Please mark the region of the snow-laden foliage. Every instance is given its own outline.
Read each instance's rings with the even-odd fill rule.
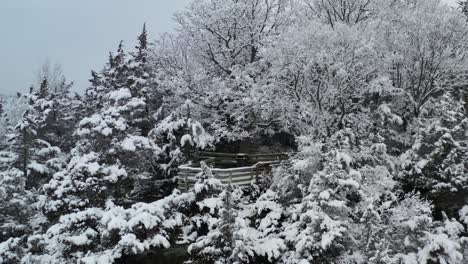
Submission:
[[[330,143],[323,145],[325,160],[320,166],[314,165],[314,169],[300,165],[307,157],[307,152],[301,154],[293,166],[293,172],[298,173],[298,177],[287,179],[296,180],[301,178],[310,184],[303,187],[303,198],[287,210],[289,216],[285,222],[284,229],[281,233],[289,248],[282,256],[283,263],[331,263],[426,263],[430,260],[436,263],[462,263],[462,242],[459,237],[465,228],[454,219],[441,221],[436,221],[432,216],[432,205],[415,194],[407,194],[400,197],[397,184],[393,179],[394,174],[393,163],[386,151],[385,145],[381,143],[368,146],[361,145],[357,151],[351,139],[342,135],[340,144],[332,143],[334,147],[327,151]],[[307,177],[309,172],[314,175]]]
[[[10,152],[2,151],[0,155],[0,210],[2,213],[0,216],[0,230],[2,237],[0,240],[2,243],[10,237],[20,237],[26,233],[29,229],[28,222],[31,215],[31,203],[34,202],[32,193],[26,189],[26,182],[23,172],[14,167],[14,163],[17,158],[15,154]]]
[[[53,259],[52,263],[79,261],[86,263],[111,263],[123,255],[130,255],[142,253],[151,248],[169,248],[173,239],[172,234],[176,228],[182,226],[185,220],[185,215],[181,213],[191,205],[195,197],[192,193],[183,194],[179,192],[152,203],[137,203],[126,209],[108,201],[104,208],[90,208],[74,213],[61,216],[58,222],[52,226],[43,234],[30,237],[29,242],[39,248],[41,254],[30,254],[24,257],[25,261],[45,263]]]
[[[468,130],[468,121],[462,100],[457,99],[461,94],[452,95],[448,94],[443,96],[433,103],[431,109],[426,109],[427,113],[427,119],[421,124],[421,128],[416,137],[413,146],[405,154],[400,157],[402,169],[398,176],[407,188],[415,189],[424,193],[436,201],[436,205],[444,210],[454,216],[465,202],[464,197],[466,198],[468,182],[468,138],[466,134]]]
[[[83,96],[70,94],[70,85],[59,71],[44,66],[29,94],[0,99],[0,263],[131,263],[154,254],[163,255],[174,247],[187,249],[186,263],[221,263],[450,264],[466,264],[468,257],[468,207],[467,202],[468,166],[468,21],[460,10],[448,7],[437,0],[197,0],[175,16],[177,30],[150,42],[145,24],[135,48],[130,50],[122,41],[102,69],[91,73],[90,85]],[[293,149],[290,159],[259,175],[259,181],[245,188],[222,184],[210,167],[213,163],[197,160],[200,151],[239,152],[282,152]],[[202,168],[193,187],[183,192],[177,189],[178,166],[189,162]]]
[[[0,96],[0,148],[4,149],[3,148],[7,143],[7,136],[11,131],[15,125],[19,122],[27,106],[27,97],[19,94],[15,97],[12,96],[8,97],[4,97]]]
[[[79,122],[75,134],[79,139],[74,149],[71,150],[71,158],[67,168],[54,175],[54,179],[44,186],[49,198],[45,202],[45,209],[53,213],[62,210],[68,211],[77,208],[103,206],[107,198],[112,195],[120,204],[126,200],[133,188],[133,182],[146,177],[150,177],[154,157],[161,150],[143,134],[139,125],[139,117],[143,118],[146,104],[143,98],[132,96],[128,88],[121,88],[110,91],[105,95],[99,112],[84,118]],[[92,198],[88,195],[93,192]]]
[[[128,208],[116,205],[111,200],[107,200],[104,207],[92,207],[61,216],[57,223],[50,227],[45,233],[28,237],[28,243],[34,245],[39,251],[27,254],[23,257],[23,261],[35,263],[81,261],[85,263],[112,263],[123,256],[141,254],[151,249],[160,248],[167,248],[178,243],[190,241],[206,228],[220,212],[222,204],[219,196],[222,191],[223,186],[220,181],[207,174],[203,174],[193,190],[184,194],[177,190],[172,194],[160,200],[150,203],[137,203]]]
[[[283,240],[275,233],[280,225],[280,221],[284,213],[281,205],[275,202],[276,194],[272,192],[265,193],[254,204],[238,203],[234,202],[241,200],[242,193],[232,187],[228,186],[226,190],[222,192],[218,198],[220,212],[216,218],[210,220],[207,234],[198,238],[195,242],[190,245],[188,249],[195,263],[204,263],[208,261],[215,263],[251,263],[258,259],[265,259],[271,261],[278,259],[281,253],[286,247]]]

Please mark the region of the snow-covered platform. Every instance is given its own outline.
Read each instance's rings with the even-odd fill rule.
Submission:
[[[289,158],[289,153],[253,154],[236,153],[238,154],[226,153],[201,152],[198,161],[179,166],[179,173],[177,177],[179,189],[184,190],[188,190],[197,180],[197,176],[202,173],[201,162],[205,162],[206,165],[209,166],[214,177],[220,179],[222,183],[242,186],[250,185],[252,182],[256,182],[263,173],[269,171],[274,166],[278,165]]]

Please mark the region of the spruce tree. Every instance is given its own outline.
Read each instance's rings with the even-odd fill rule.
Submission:
[[[108,63],[100,74],[93,72],[92,86],[86,92],[85,99],[87,104],[85,112],[86,117],[80,120],[74,133],[78,140],[71,152],[71,159],[66,168],[55,175],[46,187],[47,195],[57,201],[48,201],[42,205],[48,214],[53,217],[65,212],[69,212],[94,206],[103,206],[107,200],[112,200],[115,204],[122,205],[133,202],[135,182],[153,177],[155,164],[154,160],[160,150],[152,141],[147,138],[147,132],[139,125],[142,123],[151,124],[150,116],[144,115],[147,103],[140,93],[132,93],[128,86],[130,82],[129,73],[129,64],[121,42],[115,55],[111,55]],[[71,179],[73,185],[69,184]]]
[[[158,94],[156,87],[154,72],[154,67],[150,62],[150,51],[148,45],[148,39],[146,28],[146,24],[144,24],[142,32],[138,37],[138,45],[135,47],[136,51],[130,53],[130,56],[128,72],[128,82],[130,90],[133,96],[137,96],[143,99],[146,104],[144,111],[136,114],[133,121],[141,128],[143,134],[147,134],[154,124],[154,122],[147,122],[154,120],[152,116],[161,105],[160,99],[162,95]]]
[[[71,152],[71,159],[67,167],[62,171],[54,176],[54,179],[46,186],[47,194],[57,200],[46,205],[46,211],[61,213],[90,206],[101,206],[105,204],[106,200],[111,199],[117,204],[123,204],[131,195],[134,181],[139,178],[149,177],[152,173],[152,161],[158,150],[157,146],[142,135],[140,130],[132,124],[132,113],[144,107],[144,102],[138,98],[133,97],[127,88],[120,88],[98,96],[103,98],[102,107],[98,109],[91,115],[82,119],[75,131],[78,140]],[[70,179],[75,184],[69,185]]]
[[[194,263],[234,263],[238,260],[234,250],[236,247],[235,226],[236,222],[235,209],[235,205],[233,199],[233,190],[231,185],[228,185],[220,195],[221,196],[222,208],[220,208],[216,218],[208,222],[213,222],[208,226],[209,231],[206,235],[202,236],[189,247],[189,251],[193,256]]]
[[[145,24],[144,22],[143,27],[141,34],[138,37],[138,44],[135,48],[137,49],[137,55],[135,56],[136,60],[137,61],[141,60],[144,63],[146,63],[147,59],[148,45],[148,36],[146,28],[146,22]]]
[[[468,129],[468,120],[463,100],[463,89],[458,93],[450,92],[434,100],[430,110],[428,108],[428,117],[426,123],[423,123],[415,137],[413,147],[400,157],[402,166],[399,177],[407,191],[415,190],[420,192],[435,203],[436,215],[440,218],[442,209],[452,217],[456,216],[458,211],[466,203],[464,198],[468,193],[468,138],[465,133]]]
[[[47,76],[44,76],[40,85],[39,89],[37,93],[37,95],[40,99],[45,98],[49,95],[49,86]]]
[[[468,18],[468,1],[466,0],[462,1],[460,1],[458,2],[460,10],[466,17],[467,15],[467,20]]]
[[[126,55],[123,49],[123,41],[121,41],[116,52],[109,52],[109,57],[107,62],[101,71],[97,72],[93,70],[91,73],[91,78],[90,80],[91,86],[86,90],[84,98],[86,111],[86,115],[91,115],[104,106],[103,104],[106,99],[104,96],[111,91],[123,88],[128,88],[128,62],[126,59]]]
[[[0,117],[3,116],[4,112],[4,108],[5,100],[1,95],[0,98]]]
[[[53,95],[49,92],[46,79],[44,78],[39,89],[32,94],[27,95],[28,99],[28,106],[21,119],[10,136],[10,147],[13,152],[17,154],[16,168],[23,172],[26,179],[26,189],[37,188],[50,179],[53,173],[61,168],[63,161],[61,157],[62,152],[58,146],[53,144],[56,137],[54,127],[61,121],[53,118],[54,113],[53,108],[54,106]]]
[[[5,113],[4,112],[5,99],[4,98],[0,96],[0,150],[3,150],[6,146],[6,136],[8,124],[8,121]]]
[[[111,64],[111,71],[107,72],[108,76],[107,76],[110,87],[109,88],[116,90],[121,88],[128,87],[128,68],[127,55],[124,50],[123,40],[121,41],[118,46],[116,53],[112,56],[110,64]]]

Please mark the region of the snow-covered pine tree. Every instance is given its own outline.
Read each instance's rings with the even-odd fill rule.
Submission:
[[[208,233],[205,235],[200,237],[193,243],[189,246],[189,251],[192,256],[192,261],[195,263],[244,263],[248,262],[248,255],[244,255],[244,257],[241,252],[235,252],[237,239],[235,232],[236,217],[235,212],[237,207],[234,203],[233,198],[233,190],[231,185],[228,185],[220,195],[220,200],[222,204],[219,209],[218,217],[208,221]],[[236,200],[241,197],[234,196]],[[241,253],[240,256],[236,253]]]
[[[191,255],[191,260],[196,263],[206,261],[209,263],[274,263],[279,260],[286,247],[285,243],[281,236],[282,224],[285,214],[282,207],[278,202],[278,195],[270,190],[262,194],[255,202],[251,203],[239,188],[226,186],[228,187],[220,194],[222,203],[217,216],[212,216],[209,222],[208,233],[199,237],[189,247],[189,251]]]
[[[50,92],[47,80],[43,78],[40,87],[31,94],[25,95],[28,100],[26,110],[16,126],[8,131],[8,148],[1,152],[0,165],[1,197],[2,217],[1,221],[2,243],[0,247],[6,250],[0,254],[7,254],[0,256],[8,263],[18,261],[27,247],[26,238],[41,230],[46,221],[38,210],[36,202],[42,190],[42,185],[48,181],[57,170],[61,169],[64,161],[60,148],[48,143],[53,140],[51,127],[61,120],[51,121],[53,102],[53,96]]]
[[[24,112],[28,107],[28,96],[24,96],[20,94],[15,95],[17,96],[11,96],[1,97],[2,105],[2,115],[0,115],[0,150],[8,148],[10,144],[8,142],[9,135],[11,135],[14,130],[14,128],[18,122],[22,117]]]
[[[96,112],[90,116],[83,118],[79,123],[75,133],[78,138],[77,145],[71,150],[71,159],[66,169],[56,174],[51,182],[45,186],[49,197],[54,197],[55,201],[50,200],[46,201],[45,207],[48,212],[58,213],[69,212],[81,208],[92,206],[103,206],[108,198],[120,205],[128,202],[135,179],[151,177],[153,173],[153,161],[155,156],[159,152],[159,148],[143,134],[139,128],[131,121],[137,112],[144,111],[145,105],[145,100],[137,96],[133,96],[128,88],[114,88],[100,96],[102,100],[102,107]]]
[[[136,51],[130,53],[130,57],[128,65],[128,77],[129,89],[133,96],[137,96],[144,99],[146,104],[144,111],[137,113],[133,118],[133,122],[141,129],[143,134],[147,134],[151,130],[154,125],[154,121],[153,116],[162,105],[162,99],[164,95],[159,93],[157,87],[157,83],[155,83],[154,68],[156,68],[152,65],[151,54],[151,50],[149,49],[148,36],[145,22],[141,33],[138,37],[138,45],[135,47]]]
[[[128,76],[128,62],[126,58],[127,56],[124,50],[123,41],[121,41],[118,46],[116,53],[109,52],[109,56],[108,61],[101,71],[97,72],[93,70],[91,73],[91,77],[90,81],[91,85],[86,91],[84,96],[86,105],[86,109],[87,115],[91,115],[103,107],[103,102],[106,100],[105,95],[112,90],[115,90],[121,88],[128,88],[129,81]]]
[[[8,125],[8,118],[5,113],[5,106],[6,100],[4,97],[0,96],[0,150],[3,150],[6,146],[6,137]]]
[[[458,211],[466,203],[465,198],[467,194],[468,178],[468,139],[466,135],[468,128],[468,120],[463,99],[463,89],[458,92],[452,91],[434,100],[430,108],[426,109],[427,121],[422,123],[412,148],[401,156],[402,169],[398,177],[404,185],[407,190],[415,190],[420,192],[435,203],[439,218],[441,209],[448,213],[451,217],[455,217]]]
[[[51,120],[53,103],[48,88],[46,79],[44,79],[40,88],[28,96],[29,101],[28,106],[21,119],[12,132],[9,137],[11,150],[17,154],[16,168],[22,171],[26,179],[26,185],[28,189],[35,188],[41,188],[41,185],[48,181],[51,177],[53,173],[61,168],[63,162],[60,148],[51,144],[53,138],[49,133],[51,129],[56,123]]]
[[[190,217],[189,221],[183,231],[181,240],[187,242],[192,242],[191,240],[195,239],[200,236],[207,234],[209,230],[210,220],[219,216],[219,213],[222,206],[222,202],[220,196],[225,186],[219,179],[214,178],[210,168],[203,162],[201,162],[202,172],[197,177],[198,179],[191,191],[195,196],[195,205],[188,214]]]
[[[386,153],[386,146],[381,143],[366,142],[348,131],[340,131],[325,143],[315,145],[322,146],[324,160],[320,161],[308,156],[315,156],[317,147],[311,152],[308,147],[293,164],[293,168],[303,178],[309,179],[310,184],[299,203],[292,203],[286,210],[288,217],[281,232],[287,247],[282,255],[282,263],[298,263],[302,261],[324,263],[393,263],[400,261],[407,263],[418,260],[425,261],[429,260],[444,263],[461,263],[461,241],[458,237],[464,228],[455,219],[435,221],[432,215],[432,206],[417,195],[404,195],[398,184],[393,178],[395,171],[394,159]]]
[[[285,254],[284,261],[294,263],[294,260],[313,262],[329,262],[346,253],[347,249],[351,247],[353,239],[351,230],[353,209],[362,199],[361,183],[362,177],[359,171],[355,170],[351,153],[352,139],[345,135],[340,141],[332,143],[330,150],[325,152],[326,162],[321,169],[311,175],[308,189],[304,191],[304,196],[296,211],[290,213],[297,215],[290,220],[297,219],[285,228],[285,239],[294,251]],[[305,169],[298,163],[298,168]]]
[[[465,1],[461,0],[463,1],[458,1],[459,7],[461,12],[468,18],[468,1],[464,0]]]
[[[47,76],[44,76],[36,93],[39,98],[46,98],[49,94],[49,85],[48,81]]]
[[[230,185],[224,185],[219,180],[214,178],[210,169],[204,162],[201,162],[202,172],[198,176],[199,178],[193,189],[195,196],[196,205],[192,210],[189,224],[185,227],[182,239],[192,242],[187,250],[191,255],[191,260],[195,263],[248,263],[250,257],[253,253],[243,246],[240,237],[239,231],[237,227],[237,214],[239,207],[242,194],[241,190]]]
[[[17,155],[10,151],[0,151],[0,209],[2,213],[0,217],[0,243],[3,242],[9,238],[19,238],[31,231],[31,227],[29,225],[30,218],[33,213],[32,206],[34,199],[33,193],[32,193],[26,189],[26,178],[23,172],[15,167],[15,162],[17,159]]]
[[[73,137],[73,132],[80,118],[83,114],[83,103],[80,97],[76,94],[74,94],[70,91],[73,86],[73,82],[69,82],[68,83],[64,76],[59,83],[49,89],[50,99],[52,102],[51,112],[48,117],[46,131],[44,132],[51,144],[60,148],[63,153],[68,153],[74,145],[75,141]]]
[[[5,98],[2,96],[0,96],[0,116],[3,116],[4,112]]]
[[[149,138],[155,142],[162,149],[155,158],[155,164],[154,168],[156,172],[151,179],[152,185],[142,184],[141,193],[150,193],[154,196],[168,195],[175,186],[175,181],[174,176],[176,176],[178,166],[189,161],[195,155],[198,150],[208,149],[212,146],[213,138],[203,127],[199,122],[192,118],[192,110],[194,106],[189,100],[182,105],[157,122],[155,126],[149,133]],[[158,112],[162,112],[165,105],[163,105]]]
[[[171,178],[175,175],[169,171],[179,164],[180,145],[186,149],[206,147],[211,140],[199,123],[189,118],[173,119],[177,114],[172,114],[157,125],[148,136],[148,129],[152,127],[156,120],[148,111],[148,97],[150,86],[151,77],[146,38],[146,29],[144,29],[136,52],[128,62],[121,43],[116,55],[111,55],[109,63],[100,74],[94,73],[91,87],[87,90],[85,100],[89,101],[86,112],[89,116],[81,120],[75,133],[78,138],[77,144],[71,152],[71,160],[67,168],[56,175],[46,187],[49,196],[55,197],[56,201],[49,201],[44,205],[47,211],[54,215],[87,207],[103,205],[107,199],[111,199],[117,204],[121,205],[135,199],[149,201],[161,198],[172,191],[175,182]],[[175,132],[181,133],[179,139],[174,136]],[[71,186],[69,179],[76,179]],[[161,150],[156,144],[161,145]]]
[[[127,87],[128,89],[128,66],[127,55],[124,50],[124,46],[123,41],[120,41],[115,55],[110,56],[110,60],[111,69],[107,72],[105,72],[106,81],[111,89],[117,89]]]
[[[193,193],[181,193],[177,191],[170,195],[152,203],[137,203],[128,208],[116,205],[109,200],[103,208],[88,208],[73,213],[65,214],[52,226],[45,232],[31,237],[28,241],[36,250],[30,250],[21,260],[27,263],[77,263],[81,262],[88,263],[118,263],[127,257],[144,253],[148,251],[168,248],[176,242],[178,235],[188,222],[186,214],[194,205],[195,197]]]

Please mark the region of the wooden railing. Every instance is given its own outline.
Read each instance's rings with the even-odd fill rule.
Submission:
[[[270,170],[272,166],[278,165],[283,161],[288,159],[289,155],[285,153],[265,154],[245,154],[241,153],[237,154],[223,153],[201,152],[197,161],[191,164],[179,166],[179,172],[177,177],[179,189],[186,190],[193,186],[202,172],[202,169],[199,162],[204,161],[206,165],[210,167],[212,173],[215,178],[219,179],[222,183],[243,186],[249,185],[253,182],[257,182],[258,178],[266,171]],[[218,168],[215,166],[232,166],[232,168]]]

